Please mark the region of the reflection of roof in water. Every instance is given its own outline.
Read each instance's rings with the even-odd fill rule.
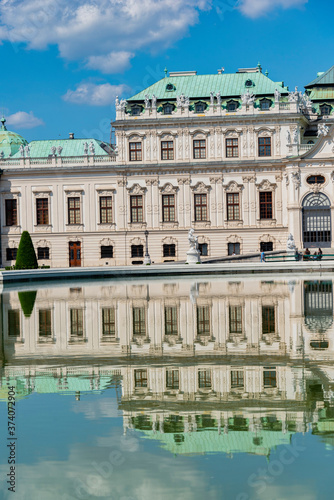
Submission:
[[[255,432],[247,431],[229,431],[226,435],[222,429],[220,435],[216,429],[197,432],[193,432],[177,434],[162,434],[157,431],[142,431],[146,439],[158,440],[163,448],[174,454],[185,454],[190,455],[208,453],[224,453],[228,454],[237,453],[247,453],[265,456],[269,455],[271,450],[280,445],[289,444],[291,439],[292,433],[288,432],[284,434],[280,431],[269,431],[263,430]]]

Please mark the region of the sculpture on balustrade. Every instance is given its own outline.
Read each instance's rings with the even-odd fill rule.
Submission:
[[[318,124],[317,138],[318,137],[327,136],[329,132],[329,127],[325,124]]]
[[[154,110],[157,106],[157,99],[154,93],[152,96],[152,107]]]
[[[24,148],[25,154],[28,158],[30,155],[30,148],[28,144],[27,145],[26,144]]]
[[[275,100],[275,102],[279,102],[281,95],[282,94],[278,91],[277,87],[274,92]]]
[[[190,247],[187,253],[187,259],[186,263],[189,264],[195,264],[200,263],[200,253],[198,249],[198,239],[194,234],[194,230],[195,229],[191,228],[188,233],[188,240]]]
[[[91,155],[95,155],[95,147],[93,142],[91,141],[89,145],[89,148]]]
[[[150,99],[148,94],[146,94],[145,97],[144,101],[145,103],[145,109],[150,109],[151,105]]]
[[[214,104],[214,92],[210,92],[210,105],[213,106]]]
[[[115,106],[117,111],[124,111],[127,105],[127,103],[126,99],[121,99],[120,101],[117,95],[115,101]]]
[[[24,155],[24,146],[21,144],[19,148],[19,151],[22,158]]]
[[[50,150],[51,151],[51,155],[54,156],[55,156],[56,152],[56,147],[54,146],[52,146]]]
[[[219,91],[217,94],[216,92],[217,105],[220,106],[221,106],[222,101],[221,94]]]
[[[86,142],[83,143],[84,149],[84,154],[87,155],[88,155],[88,143]]]
[[[186,97],[183,93],[179,96],[177,96],[177,107],[181,108],[185,108],[189,106],[190,103],[189,98],[187,95]]]
[[[58,146],[57,148],[57,152],[60,157],[63,149],[62,146]]]
[[[249,91],[249,88],[246,93],[242,94],[241,95],[242,104],[248,106],[254,105],[255,99],[255,97],[253,93]]]

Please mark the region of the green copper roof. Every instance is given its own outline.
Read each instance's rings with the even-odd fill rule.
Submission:
[[[249,89],[255,95],[273,95],[276,88],[282,93],[287,94],[287,88],[283,87],[281,82],[274,82],[266,76],[260,72],[254,72],[250,73],[246,73],[203,75],[189,75],[166,77],[128,99],[128,101],[133,101],[144,100],[147,93],[151,98],[153,94],[160,100],[171,100],[182,94],[186,95],[190,98],[210,98],[210,92],[216,93],[220,92],[222,98],[235,96],[239,97]],[[169,83],[174,87],[172,91],[165,90]],[[249,79],[252,83],[251,86],[244,85]]]
[[[169,434],[150,431],[142,431],[145,438],[149,439],[158,440],[163,448],[175,455],[189,454],[218,453],[247,453],[265,456],[269,456],[272,449],[283,444],[288,445],[291,439],[292,433],[288,432],[284,434],[280,431],[268,431],[262,430],[258,432],[244,431],[230,431],[225,435],[223,431],[220,435],[217,430],[206,430],[204,431],[177,434],[167,433]],[[182,438],[180,439],[174,439],[175,435]]]
[[[15,155],[19,151],[19,147],[22,145],[24,146],[29,143],[20,135],[10,131],[8,131],[5,125],[6,120],[3,116],[0,121],[1,121],[2,125],[0,129],[0,152],[3,152],[5,158]]]
[[[54,147],[58,148],[59,146],[62,147],[61,156],[66,157],[75,157],[84,155],[84,143],[90,144],[92,142],[95,149],[95,155],[108,155],[109,145],[103,142],[93,139],[57,139],[55,140],[49,140],[33,141],[29,143],[30,151],[30,157],[37,158],[46,158],[52,155],[51,148]],[[14,157],[19,157],[22,155],[18,152]],[[58,155],[57,150],[55,155]]]
[[[311,90],[311,91],[309,95],[311,100],[314,101],[320,100],[323,101],[334,100],[334,87],[331,89],[324,89],[316,87]]]
[[[312,81],[312,82],[305,86],[305,88],[307,88],[318,85],[334,85],[334,66],[332,66],[332,67]]]

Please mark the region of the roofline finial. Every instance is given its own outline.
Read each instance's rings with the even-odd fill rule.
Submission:
[[[165,77],[166,79],[168,72],[167,68],[166,66],[164,70]]]

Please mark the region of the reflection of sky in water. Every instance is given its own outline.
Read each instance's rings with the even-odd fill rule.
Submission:
[[[114,286],[112,296],[107,285],[77,288],[75,294],[62,288],[38,290],[33,312],[29,318],[21,318],[20,336],[10,339],[6,325],[8,310],[17,308],[15,292],[3,295],[4,338],[1,347],[8,360],[1,370],[0,419],[5,422],[6,383],[17,387],[17,489],[15,500],[73,500],[77,499],[166,500],[219,500],[313,500],[332,497],[331,465],[333,460],[334,430],[333,388],[334,384],[332,313],[332,286],[330,281],[295,281],[291,283],[243,281],[222,283],[209,279],[204,283],[180,282],[179,287],[151,282]],[[49,307],[55,310],[62,306],[63,329],[58,332],[56,320],[52,324],[54,340],[40,344],[38,336],[38,312]],[[84,316],[83,331],[87,341],[73,344],[70,337],[69,307],[89,309],[94,328],[89,329],[89,317]],[[112,340],[101,341],[100,307],[116,306],[118,326],[123,325]],[[179,333],[173,342],[165,335],[166,307],[174,307],[176,298],[179,309],[177,313]],[[2,438],[0,461],[2,498],[14,498],[3,479],[8,472],[5,425],[1,433]],[[132,337],[134,317],[138,322],[140,332],[142,317],[133,315],[132,307],[146,307],[145,337],[151,338],[148,344]],[[187,308],[187,325],[181,316]],[[174,312],[169,309],[168,318],[172,323]],[[194,338],[190,336],[189,324],[194,327]],[[149,320],[153,308],[155,321]],[[208,304],[210,317],[206,318]]]

